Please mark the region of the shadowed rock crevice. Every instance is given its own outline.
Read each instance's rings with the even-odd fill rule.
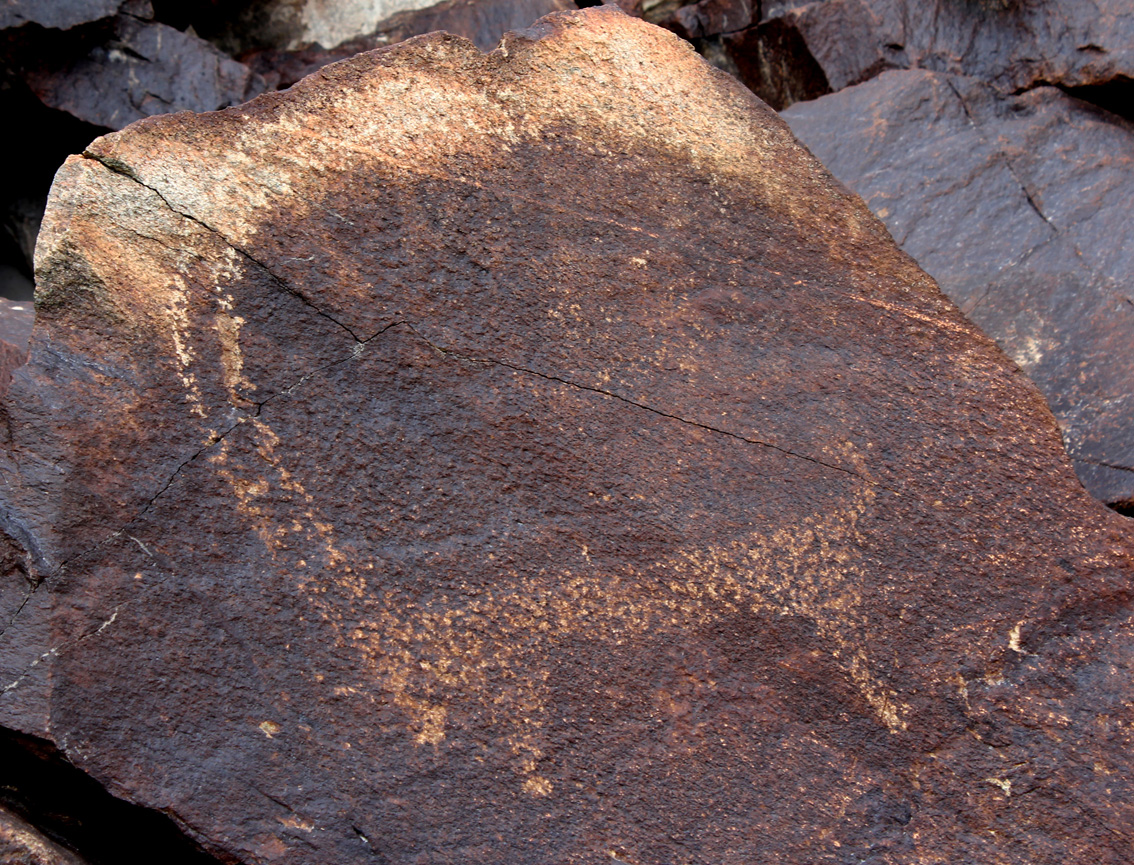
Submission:
[[[139,807],[114,796],[90,776],[64,758],[50,742],[0,728],[0,806],[19,815],[53,840],[79,854],[88,865],[132,865],[147,862],[160,862],[172,865],[226,865],[237,860],[215,858],[207,853],[168,816],[158,811]]]
[[[1129,123],[1134,124],[1134,79],[1126,75],[1119,75],[1107,81],[1096,84],[1077,86],[1057,86],[1070,96],[1095,105],[1121,118]]]

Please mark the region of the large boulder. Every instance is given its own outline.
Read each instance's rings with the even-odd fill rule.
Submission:
[[[884,227],[801,147],[774,113],[671,34],[606,7],[554,15],[485,56],[458,37],[429,35],[328,67],[288,90],[221,113],[156,117],[99,140],[59,172],[37,250],[37,317],[29,361],[12,379],[1,513],[17,591],[0,615],[0,724],[46,739],[114,792],[168,814],[225,862],[843,862],[1124,863],[1131,860],[1134,540],[1125,521],[1082,492],[1042,396],[888,236]]]
[[[1134,504],[1134,331],[1134,129],[1117,118],[1048,86],[1008,98],[971,79],[921,71],[896,71],[816,101],[794,105],[783,114],[794,131],[839,179],[861,195],[902,245],[979,326],[994,337],[1045,393],[1058,419],[1080,478],[1097,497],[1122,509]]]

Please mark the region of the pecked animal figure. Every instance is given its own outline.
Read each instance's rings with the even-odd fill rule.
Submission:
[[[220,113],[152,118],[96,141],[58,174],[38,251],[37,319],[29,359],[9,387],[2,515],[14,561],[2,595],[0,724],[46,739],[118,795],[166,813],[223,861],[250,863],[842,862],[1123,863],[1131,860],[1131,531],[1078,486],[1042,397],[759,101],[668,33],[606,7],[550,16],[484,55],[466,41],[436,33],[331,66],[290,89]]]

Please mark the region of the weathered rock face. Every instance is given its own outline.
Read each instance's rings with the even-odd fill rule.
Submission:
[[[833,92],[869,79],[886,69],[915,67],[976,77],[1009,94],[1043,83],[1071,87],[1107,85],[1121,90],[1127,103],[1134,94],[1134,7],[1126,0],[817,0],[813,2],[764,3],[760,25],[730,36],[724,42],[744,81],[760,94],[765,88],[775,97],[778,88],[799,78],[815,63]],[[819,92],[787,93],[792,102],[816,97]],[[771,65],[761,66],[761,58],[777,58]]]
[[[76,763],[123,795],[172,815],[214,852],[238,862],[1032,862],[1125,863],[1131,858],[1131,596],[1134,547],[1125,521],[1089,498],[1077,485],[1042,397],[760,103],[669,33],[606,8],[553,16],[486,57],[459,38],[428,36],[333,66],[289,90],[219,114],[157,117],[100,140],[59,174],[38,249],[38,310],[29,363],[16,372],[7,400],[12,444],[3,461],[5,527],[35,587],[3,613],[0,722],[54,740]]]
[[[1134,130],[1112,117],[1053,88],[1040,88],[1016,98],[1003,98],[974,80],[918,71],[889,72],[870,82],[790,109],[784,115],[797,135],[844,182],[862,196],[899,241],[978,325],[995,338],[1048,396],[1081,479],[1096,496],[1119,507],[1134,500],[1134,364],[1134,214]]]
[[[0,30],[32,24],[54,29],[66,29],[114,15],[122,7],[135,8],[141,5],[137,0],[49,0],[6,0],[0,7]]]
[[[113,865],[159,861],[173,865],[219,865],[217,861],[186,837],[166,815],[119,800],[91,778],[70,764],[51,743],[0,728],[0,861],[8,865],[30,861],[39,863],[83,861],[87,865]]]
[[[225,55],[201,39],[168,26],[122,14],[113,21],[113,32],[76,57],[45,54],[29,65],[25,77],[43,104],[66,112],[83,121],[116,130],[143,117],[182,110],[207,111],[242,103],[266,89],[263,81],[242,64]]]

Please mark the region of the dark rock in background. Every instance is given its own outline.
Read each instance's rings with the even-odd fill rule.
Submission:
[[[867,83],[785,111],[794,132],[844,182],[863,197],[903,246],[979,326],[996,339],[1044,391],[1061,425],[1068,450],[1084,483],[1098,498],[1120,507],[1134,499],[1134,256],[1134,128],[1053,88],[1038,88],[1017,97],[1004,97],[975,80],[921,71],[889,72]]]
[[[975,77],[1008,94],[1046,83],[1066,88],[1103,88],[1102,98],[1134,104],[1134,7],[1126,0],[818,0],[808,3],[764,4],[762,20],[754,33],[735,34],[726,43],[738,68],[760,53],[775,57],[775,48],[765,43],[791,45],[785,56],[803,66],[815,63],[833,91],[870,79],[889,68],[920,68]],[[778,64],[773,63],[764,71],[752,71],[744,80],[757,92],[764,88],[775,94]],[[772,20],[779,23],[762,36]]]
[[[131,16],[118,16],[108,38],[77,59],[46,57],[25,67],[27,83],[46,106],[66,111],[84,122],[117,130],[143,117],[183,110],[210,111],[244,102],[266,89],[263,81],[250,70],[201,39],[160,23],[143,21]]]
[[[318,45],[298,50],[265,50],[242,55],[241,59],[275,88],[286,88],[329,63],[345,59],[359,53],[435,31],[444,31],[472,40],[481,51],[489,52],[497,46],[506,32],[524,29],[546,14],[578,8],[570,0],[446,0],[431,7],[399,13],[380,23],[374,32],[330,49]]]
[[[702,0],[680,8],[663,24],[685,39],[696,39],[721,35],[746,28],[753,23],[753,10],[751,0]]]
[[[811,158],[772,112],[669,34],[608,9],[554,16],[487,57],[465,41],[436,35],[360,57],[232,112],[152,118],[95,142],[59,174],[38,251],[38,317],[28,364],[17,372],[6,400],[12,446],[0,456],[5,533],[33,581],[0,635],[0,723],[50,740],[74,763],[129,800],[163,811],[219,856],[238,862],[823,862],[1129,863],[1134,805],[1132,684],[1134,547],[1127,523],[1082,492],[1039,392],[889,239],[883,226]]]
[[[832,90],[823,70],[810,53],[797,30],[777,17],[737,32],[723,35],[719,41],[719,48],[706,55],[716,65],[734,74],[759,97],[778,110],[796,102],[818,98]]]
[[[149,4],[140,4],[135,0],[5,0],[0,6],[0,30],[30,25],[55,29],[67,29],[83,24],[112,16],[122,8],[136,9]]]
[[[250,50],[275,48],[295,51],[317,45],[325,49],[333,49],[347,42],[368,36],[380,28],[385,20],[394,15],[431,6],[433,0],[334,0],[238,0],[237,4],[213,4],[221,14],[211,17],[203,15],[199,32],[233,55]]]
[[[80,151],[94,138],[109,130],[84,123],[63,112],[47,108],[31,92],[21,78],[10,72],[6,76],[0,72],[0,114],[12,122],[7,128],[5,147],[11,164],[0,187],[0,279],[4,280],[0,296],[30,300],[32,292],[34,246],[49,188],[56,171],[68,155]]]

